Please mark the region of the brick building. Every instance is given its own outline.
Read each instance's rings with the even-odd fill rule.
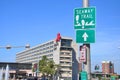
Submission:
[[[114,64],[110,61],[102,61],[102,73],[107,74],[114,73]]]

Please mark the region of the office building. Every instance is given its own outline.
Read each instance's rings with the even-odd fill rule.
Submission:
[[[114,73],[114,64],[110,61],[102,61],[102,73],[107,74]]]
[[[71,39],[73,38],[64,37],[60,37],[61,38],[57,38],[56,40],[54,39],[44,43],[40,44],[29,49],[27,49],[16,54],[16,62],[21,63],[30,63],[34,64],[39,62],[39,60],[41,60],[43,55],[47,56],[47,58],[52,60],[56,63],[54,64],[59,64],[61,67],[60,71],[61,75],[59,77],[60,80],[68,79],[69,80],[77,80],[78,76],[78,71],[79,73],[78,66],[78,47],[76,43]],[[60,36],[56,36],[58,37]]]

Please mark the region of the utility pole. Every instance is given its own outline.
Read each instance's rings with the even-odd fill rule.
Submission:
[[[91,80],[91,62],[90,49],[90,44],[82,44],[86,46],[86,51],[87,49],[86,53],[87,57],[86,58],[86,63],[82,64],[84,65],[84,70],[87,72],[88,76],[88,80]],[[83,8],[85,8],[89,7],[89,0],[83,0]]]

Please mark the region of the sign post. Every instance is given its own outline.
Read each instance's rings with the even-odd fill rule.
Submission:
[[[81,51],[81,55],[80,60],[83,62],[85,73],[86,71],[87,79],[85,77],[84,80],[91,80],[91,64],[90,49],[90,43],[95,43],[95,29],[94,31],[96,22],[95,18],[96,20],[95,16],[96,10],[94,7],[89,7],[89,0],[82,0],[83,2],[83,8],[78,8],[74,9],[74,29],[76,29],[76,42],[79,43],[83,43],[83,46],[86,46],[86,51],[82,50],[84,51]]]
[[[91,80],[91,64],[90,49],[90,43],[95,43],[95,29],[94,31],[95,27],[95,23],[96,23],[95,17],[96,9],[93,7],[89,7],[89,0],[82,0],[83,2],[83,8],[76,8],[74,11],[74,29],[76,29],[76,42],[79,43],[83,43],[83,46],[86,46],[86,51],[85,55],[82,51],[81,54],[81,56],[84,56],[79,58],[81,58],[80,60],[84,62],[84,60],[83,60],[85,57],[86,55],[86,61],[87,62],[83,63],[84,67],[84,69],[87,73],[86,75],[88,76],[87,79],[83,79],[86,80]]]

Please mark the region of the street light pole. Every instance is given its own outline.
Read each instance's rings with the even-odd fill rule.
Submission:
[[[30,48],[30,45],[28,44],[24,46],[13,46],[9,45],[5,46],[0,46],[0,48],[4,48],[8,49],[15,48],[20,48],[25,47],[26,48]],[[18,74],[19,69],[17,67],[16,72],[16,76],[17,78]],[[15,75],[14,76],[15,78]]]

